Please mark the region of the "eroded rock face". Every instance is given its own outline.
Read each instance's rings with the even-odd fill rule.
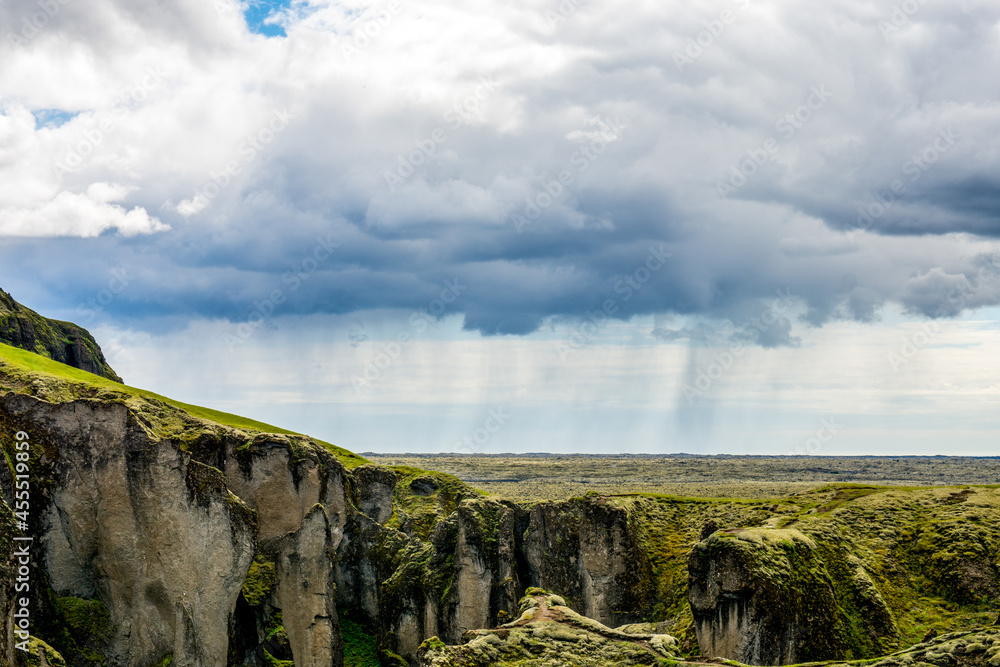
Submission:
[[[297,531],[288,535],[283,542],[277,562],[277,583],[275,598],[282,612],[283,621],[296,667],[340,667],[343,663],[343,649],[335,601],[335,586],[330,559],[331,551],[329,521],[322,505],[317,504],[308,513]]]
[[[725,658],[752,665],[778,665],[843,658],[851,655],[853,644],[848,623],[835,592],[834,582],[815,542],[797,530],[750,529],[717,532],[693,547],[688,560],[689,579],[688,594],[700,648],[703,655]],[[861,570],[852,573],[841,589],[870,605],[872,615],[891,616],[867,575]]]
[[[391,576],[391,571],[379,548],[387,531],[380,525],[363,514],[355,512],[348,516],[343,535],[333,564],[338,605],[351,608],[369,625],[378,624],[381,582]]]
[[[282,538],[300,529],[304,519],[318,503],[323,507],[329,522],[329,535],[332,549],[337,549],[343,536],[343,529],[348,517],[346,493],[346,471],[343,465],[326,451],[307,445],[304,438],[290,436],[258,435],[248,443],[228,442],[224,469],[229,489],[257,512],[259,525],[259,540],[264,543]]]
[[[81,400],[53,405],[18,393],[0,398],[0,422],[29,432],[39,454],[34,472],[40,476],[33,499],[42,519],[37,540],[45,563],[36,587],[50,587],[58,597],[100,600],[110,612],[115,635],[99,648],[112,666],[147,666],[171,657],[175,665],[215,667],[228,664],[265,665],[263,646],[269,617],[280,611],[296,666],[339,667],[344,657],[336,607],[335,561],[349,513],[347,471],[330,453],[298,436],[247,436],[222,427],[207,431],[189,444],[195,455],[173,441],[153,439],[124,403]],[[243,598],[243,586],[254,555],[273,563],[274,581],[253,610]],[[197,461],[196,455],[226,471]]]
[[[584,615],[609,625],[617,625],[638,622],[647,594],[641,583],[651,577],[649,563],[628,520],[628,513],[623,509],[604,504],[598,499],[582,499],[555,503],[543,503],[532,507],[525,545],[525,554],[530,570],[530,585],[556,591],[565,596]]]
[[[379,611],[379,632],[383,650],[412,662],[423,639],[442,632],[441,603],[442,593],[450,583],[453,572],[448,563],[453,557],[457,532],[456,520],[451,518],[437,524],[426,542],[398,532],[381,534],[377,550],[383,554],[382,561],[391,572],[380,588]]]
[[[498,626],[517,615],[520,596],[529,585],[545,586],[564,594],[588,616],[611,625],[639,620],[647,596],[642,584],[650,578],[649,566],[629,525],[627,512],[591,498],[539,505],[529,511],[512,503],[483,498],[466,500],[438,522],[426,540],[387,528],[380,530],[369,524],[363,532],[347,531],[357,554],[368,553],[368,558],[344,558],[338,567],[352,576],[346,587],[356,592],[368,588],[357,584],[361,580],[373,581],[378,590],[378,617],[383,648],[415,665],[417,650],[426,637],[437,636],[450,643],[459,643],[467,631]],[[418,477],[409,487],[419,496],[436,494],[434,481]],[[363,570],[347,562],[365,564]]]
[[[225,466],[227,482],[234,493],[244,499],[258,514],[260,550],[275,559],[277,580],[269,602],[275,611],[281,611],[283,624],[296,665],[322,667],[342,665],[342,643],[337,614],[336,552],[345,540],[345,529],[350,517],[347,498],[348,476],[344,466],[325,450],[309,446],[304,438],[292,436],[260,435],[245,443],[228,442]]]
[[[106,654],[116,665],[152,665],[172,653],[176,664],[211,667],[226,663],[229,620],[255,547],[256,521],[250,509],[229,494],[220,473],[194,461],[174,443],[152,441],[123,405],[81,401],[53,406],[22,395],[5,395],[2,407],[12,420],[30,429],[36,442],[59,446],[40,535],[46,573],[51,586],[58,595],[101,599],[110,611],[117,630]]]
[[[527,511],[513,504],[484,498],[465,499],[435,526],[425,541],[398,531],[384,531],[376,551],[385,554],[384,562],[390,563],[379,603],[380,635],[385,650],[415,665],[418,647],[428,636],[439,636],[458,641],[464,632],[501,623],[513,617],[520,594],[527,585],[527,566],[524,560],[522,538],[528,519]],[[419,479],[421,489],[431,489],[430,481]]]
[[[352,471],[357,497],[356,505],[361,512],[378,524],[385,524],[393,516],[393,494],[397,481],[397,475],[390,469],[384,467],[371,465],[364,465],[356,468]]]
[[[451,591],[451,598],[454,602],[448,640],[455,641],[464,631],[491,626],[489,603],[493,584],[493,573],[489,565],[489,557],[475,540],[473,533],[479,526],[469,524],[475,522],[477,517],[467,510],[464,512],[459,510],[458,533],[455,555],[455,573]]]

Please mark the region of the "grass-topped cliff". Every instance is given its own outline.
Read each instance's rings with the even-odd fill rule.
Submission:
[[[73,323],[49,319],[18,303],[7,293],[0,289],[0,342],[8,344],[101,376],[117,382],[123,382],[107,362],[99,345],[90,333],[82,327]]]
[[[769,562],[787,562],[788,554],[798,554],[792,541],[776,539],[791,528],[815,546],[810,567],[821,567],[843,613],[842,640],[856,658],[873,658],[889,649],[917,644],[929,631],[947,632],[989,623],[996,619],[1000,593],[1000,488],[992,486],[924,487],[887,487],[835,484],[770,502],[635,495],[607,498],[603,502],[628,510],[651,568],[647,584],[636,586],[636,597],[647,621],[667,621],[669,630],[683,640],[688,650],[695,650],[691,608],[688,602],[688,555],[700,540],[714,534],[755,543],[761,572],[767,570]],[[882,619],[869,608],[868,596],[883,600],[889,614]],[[892,625],[875,641],[865,629],[875,622]],[[775,570],[776,580],[788,579],[789,573]],[[776,598],[775,604],[788,604],[787,598]],[[802,562],[801,554],[791,558]]]
[[[121,535],[129,546],[166,539],[170,561],[184,559],[187,550],[213,549],[211,536],[233,535],[239,551],[248,549],[247,540],[260,542],[259,527],[277,513],[292,530],[301,519],[296,505],[309,506],[319,500],[337,505],[337,487],[329,500],[308,491],[318,472],[337,480],[337,469],[349,471],[368,461],[342,448],[251,419],[188,404],[110,380],[35,353],[0,343],[0,443],[4,456],[0,477],[1,551],[9,557],[14,503],[12,480],[18,452],[13,434],[22,429],[30,433],[31,503],[27,529],[41,549],[76,524],[75,550],[99,540],[114,542]],[[123,609],[121,595],[107,595],[84,582],[96,576],[127,589],[142,580],[144,570],[157,571],[159,564],[142,553],[118,558],[105,566],[85,566],[68,581],[60,579],[70,565],[52,565],[59,557],[38,553],[38,562],[50,565],[32,570],[32,655],[26,664],[119,665],[124,629],[139,612],[129,606]],[[260,618],[263,646],[255,650],[239,643],[256,644],[253,633],[235,632],[229,639],[232,649],[291,658],[280,609],[273,599],[275,564],[258,556],[244,573],[241,567],[224,573],[227,578],[245,579],[240,602]],[[253,511],[233,490],[251,494],[234,486],[244,470],[253,485],[261,474],[253,466],[271,451],[283,458],[286,480],[278,476],[271,484],[285,482],[286,493],[257,501]],[[229,528],[203,533],[199,525],[214,517],[193,515],[212,507],[221,508]],[[201,569],[225,566],[225,554],[185,570],[196,576]],[[375,640],[352,626],[351,650]],[[114,524],[117,516],[126,525],[109,538],[101,526]],[[127,468],[113,473],[106,460],[119,456]],[[65,512],[65,525],[45,519],[51,511]],[[97,547],[78,563],[106,558]],[[7,614],[12,599],[0,590],[0,605]],[[81,498],[72,479],[92,487]],[[155,581],[157,605],[169,604]],[[133,497],[131,503],[119,504],[123,488]],[[192,520],[190,534],[171,534]],[[89,515],[101,516],[99,524],[87,524]],[[0,655],[0,662],[21,655],[17,653]],[[167,586],[178,577],[162,576]],[[142,485],[160,479],[144,492]],[[183,543],[200,534],[195,544]],[[151,628],[165,627],[153,620]],[[276,554],[280,546],[268,545]]]

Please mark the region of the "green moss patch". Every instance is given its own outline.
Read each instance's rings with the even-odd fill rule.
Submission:
[[[61,616],[66,626],[75,637],[97,641],[99,643],[107,643],[111,641],[114,633],[114,628],[109,611],[103,603],[95,599],[90,600],[73,597],[58,597],[56,601],[56,609]]]
[[[105,665],[107,661],[104,651],[114,638],[115,630],[109,610],[102,602],[96,599],[83,599],[75,597],[57,597],[49,591],[55,619],[47,625],[48,629],[44,637],[71,665]]]
[[[344,646],[344,667],[379,667],[377,644],[377,639],[374,633],[368,632],[365,627],[351,619],[349,615],[338,609],[340,625]]]
[[[275,562],[268,557],[258,554],[251,563],[248,573],[242,588],[242,595],[251,606],[257,606],[267,600],[276,581]]]
[[[41,655],[50,667],[66,667],[67,663],[61,654],[52,647],[42,640],[30,635],[28,642],[28,651],[24,654],[24,663],[25,667],[41,667],[43,664]]]
[[[482,497],[486,495],[450,474],[400,466],[389,466],[399,477],[393,493],[394,514],[388,526],[427,541],[438,523],[455,512],[461,501]]]

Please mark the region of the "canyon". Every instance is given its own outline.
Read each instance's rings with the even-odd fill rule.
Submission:
[[[0,491],[1,653],[9,665],[333,667],[368,664],[408,667],[480,664],[555,665],[568,646],[588,646],[578,664],[670,664],[725,659],[755,665],[876,659],[944,638],[991,667],[1000,665],[994,635],[983,635],[981,652],[954,640],[954,632],[988,632],[1000,593],[1000,489],[994,486],[904,487],[829,483],[774,499],[695,498],[637,493],[584,495],[536,502],[517,502],[484,493],[449,474],[405,466],[381,466],[331,444],[236,416],[188,406],[14,347],[0,344]],[[18,538],[31,538],[30,635],[19,627],[20,594],[15,590]],[[20,528],[18,473],[30,469],[30,518]],[[921,661],[954,667],[957,653],[927,649]],[[357,658],[359,637],[370,643],[370,657]]]

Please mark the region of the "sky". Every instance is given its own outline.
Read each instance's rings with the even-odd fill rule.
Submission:
[[[836,0],[806,5],[785,0],[589,1],[328,0],[4,0],[0,19],[0,287],[47,316],[74,321],[93,331],[113,367],[129,384],[308,433],[359,452],[714,453],[856,455],[997,455],[1000,349],[1000,5],[990,0]]]

